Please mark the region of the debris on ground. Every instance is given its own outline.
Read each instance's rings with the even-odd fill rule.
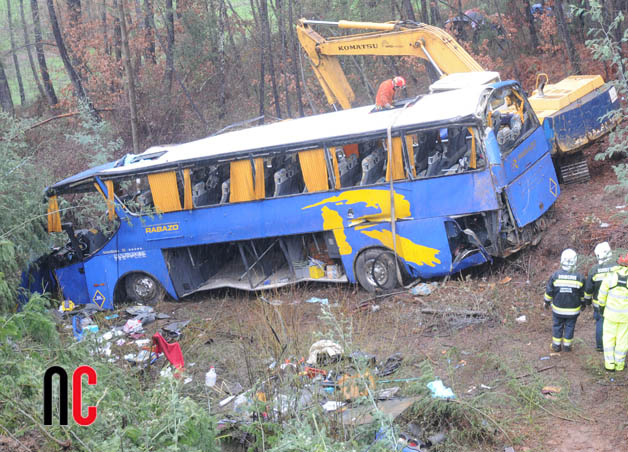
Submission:
[[[514,320],[518,323],[520,323],[522,324],[527,322],[527,318],[526,315],[522,315],[518,317]]]
[[[381,377],[387,376],[397,371],[397,370],[401,365],[402,360],[403,362],[403,356],[399,353],[395,353],[387,358],[385,362],[379,364],[376,370],[376,376]]]
[[[180,346],[178,342],[172,343],[168,343],[159,333],[155,333],[152,338],[154,349],[156,353],[164,353],[164,354],[168,360],[175,368],[180,369],[184,368],[184,360],[182,352]]]
[[[416,286],[411,289],[410,288],[410,293],[415,296],[427,296],[431,294],[432,292],[432,288],[430,284],[422,283],[421,283]]]
[[[316,365],[320,357],[325,356],[331,359],[338,358],[343,354],[343,348],[336,343],[330,340],[321,340],[314,343],[310,348],[308,358],[306,362],[311,365]]]
[[[427,386],[430,390],[434,398],[451,399],[456,398],[451,388],[446,387],[440,379],[438,379],[428,383]]]
[[[328,306],[329,304],[329,300],[326,298],[324,298],[312,297],[304,301],[307,303],[314,304],[319,303],[322,305]]]
[[[187,320],[183,321],[179,321],[173,322],[161,328],[166,332],[176,336],[180,336],[181,334],[181,330],[187,326],[190,322],[190,320]]]

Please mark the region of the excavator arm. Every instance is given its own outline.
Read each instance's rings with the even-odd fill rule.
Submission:
[[[315,21],[300,19],[297,25],[297,34],[301,45],[309,57],[313,69],[323,89],[330,104],[338,104],[344,109],[350,108],[355,98],[354,92],[350,86],[339,62],[338,56],[361,55],[392,56],[414,56],[428,61],[440,76],[461,72],[485,71],[447,32],[436,27],[412,22],[400,22],[378,23],[345,21],[333,22]],[[311,28],[311,24],[335,25],[342,29],[377,30],[372,32],[336,37],[325,38]]]

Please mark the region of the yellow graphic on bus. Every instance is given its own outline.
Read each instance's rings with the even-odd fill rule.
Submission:
[[[306,209],[321,206],[321,214],[323,218],[323,229],[332,231],[336,240],[341,255],[351,254],[353,250],[347,239],[342,217],[339,212],[333,210],[333,206],[352,205],[363,203],[368,207],[374,208],[379,211],[350,219],[349,226],[358,226],[354,228],[361,233],[380,242],[389,249],[393,249],[393,241],[392,232],[388,230],[368,230],[374,223],[391,222],[391,211],[390,192],[383,190],[365,189],[348,191],[302,208]],[[396,234],[397,254],[408,262],[423,265],[434,266],[441,262],[436,256],[440,250],[417,244],[411,240]],[[399,219],[411,217],[410,204],[404,196],[394,192],[395,217]]]

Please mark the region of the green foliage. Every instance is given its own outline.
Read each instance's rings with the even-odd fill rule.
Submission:
[[[598,0],[591,0],[587,11],[580,9],[576,12],[583,13],[588,16],[592,26],[588,33],[590,39],[586,40],[586,45],[591,51],[595,59],[605,62],[617,73],[617,77],[611,82],[616,89],[621,99],[626,99],[628,92],[628,73],[627,69],[628,59],[623,48],[628,41],[628,29],[622,29],[624,21],[624,15],[620,10],[614,18],[607,17],[606,7]],[[628,125],[625,121],[620,123],[610,134],[608,147],[594,157],[598,160],[626,157],[626,148],[628,144]],[[618,183],[605,187],[609,191],[618,191],[625,194],[625,199],[628,203],[628,164],[622,162],[613,167]],[[613,117],[625,118],[628,112],[628,107],[624,101],[617,110],[610,113]]]
[[[95,386],[83,385],[83,404],[99,407],[97,419],[88,429],[73,423],[67,426],[54,425],[45,429],[55,438],[62,441],[70,438],[77,449],[110,452],[170,451],[211,452],[219,450],[215,435],[215,419],[208,413],[206,404],[198,402],[184,395],[182,379],[159,377],[156,371],[145,374],[125,365],[112,364],[104,354],[96,337],[88,335],[81,343],[75,343],[73,337],[58,334],[43,297],[34,295],[21,313],[0,318],[0,365],[3,370],[0,376],[0,424],[18,436],[27,435],[42,421],[43,376],[47,368],[54,365],[62,366],[69,375],[78,365],[90,365],[96,372],[99,380]],[[61,450],[55,442],[40,444],[42,450]]]
[[[80,105],[80,126],[78,130],[73,133],[65,135],[67,140],[77,143],[85,149],[84,155],[88,156],[90,166],[97,166],[109,162],[113,160],[114,153],[122,148],[123,141],[120,137],[114,138],[110,125],[105,121],[96,121],[85,106]]]
[[[31,259],[47,248],[47,236],[44,225],[45,215],[45,206],[42,201],[42,194],[46,179],[46,170],[37,164],[36,154],[38,150],[29,148],[25,135],[29,122],[11,118],[5,114],[0,114],[0,264],[0,312],[15,306],[14,294],[19,278],[19,271]]]

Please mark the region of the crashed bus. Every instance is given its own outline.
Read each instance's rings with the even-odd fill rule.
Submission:
[[[451,274],[514,252],[539,240],[546,223],[543,217],[560,193],[547,139],[519,84],[511,81],[430,94],[399,102],[395,109],[379,111],[364,107],[301,118],[226,133],[188,143],[155,147],[59,181],[47,189],[49,230],[66,232],[67,244],[42,257],[24,276],[24,286],[55,293],[76,304],[96,303],[100,308],[112,308],[115,301],[127,298],[144,303],[156,302],[166,291],[174,300],[198,291],[227,287],[246,290],[270,289],[301,281],[358,282],[367,290],[390,289],[418,278],[431,278]],[[106,221],[92,225],[74,211],[73,201],[84,207],[96,205],[100,201]]]

